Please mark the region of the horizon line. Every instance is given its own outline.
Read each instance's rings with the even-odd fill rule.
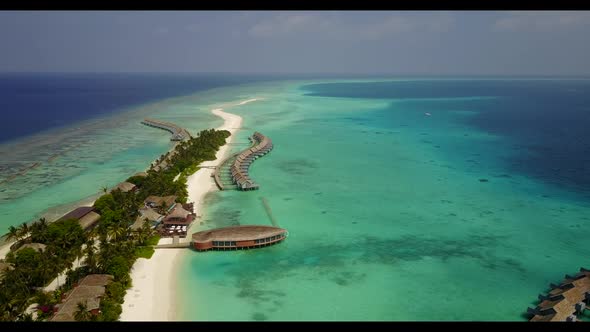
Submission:
[[[405,77],[549,77],[547,78],[562,77],[590,78],[590,73],[586,74],[517,74],[493,74],[489,73],[469,74],[435,74],[413,73],[348,73],[320,72],[316,73],[312,72],[297,73],[291,72],[222,72],[224,71],[217,72],[213,71],[209,72],[185,71],[0,71],[0,75],[15,74],[61,74],[65,75],[88,74],[126,74],[181,75],[247,75],[274,76],[278,75],[291,76],[355,76],[378,77],[390,77],[394,76]]]

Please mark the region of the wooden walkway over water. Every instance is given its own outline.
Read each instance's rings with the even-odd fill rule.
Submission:
[[[191,137],[190,133],[185,129],[178,126],[172,123],[153,119],[145,118],[141,123],[147,126],[153,127],[168,131],[172,134],[171,141],[181,141],[187,139]]]
[[[259,185],[254,182],[249,176],[249,168],[254,160],[265,155],[273,149],[273,142],[267,137],[256,131],[250,138],[251,146],[244,150],[234,154],[222,161],[216,169],[213,175],[216,183],[220,190],[226,190],[233,186],[236,190],[254,190],[259,189]],[[231,185],[223,181],[224,174],[230,177]]]

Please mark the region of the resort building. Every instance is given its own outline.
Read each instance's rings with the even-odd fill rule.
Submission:
[[[185,237],[189,228],[195,217],[195,214],[187,210],[180,204],[176,204],[172,209],[168,215],[164,218],[162,222],[163,226],[162,231],[163,231],[163,235],[168,236],[181,235],[179,236]]]
[[[144,201],[145,206],[147,207],[154,208],[158,208],[163,206],[165,211],[169,211],[174,205],[177,198],[177,196],[172,195],[170,196],[166,196],[162,197],[158,196],[151,196],[147,197]]]
[[[194,233],[192,237],[192,245],[194,249],[199,251],[210,250],[238,250],[263,247],[275,244],[285,239],[287,235],[287,231],[281,228],[269,226],[249,225],[233,226],[215,229]]]
[[[137,190],[136,189],[136,185],[132,183],[128,182],[122,182],[116,185],[111,191],[119,189],[120,190],[123,192],[128,192]]]
[[[164,217],[165,216],[161,215],[151,208],[150,208],[145,207],[138,210],[139,211],[139,215],[131,226],[130,228],[133,230],[136,230],[142,227],[145,221],[146,221],[150,222],[154,227],[157,223],[161,222]]]
[[[181,204],[176,204],[166,217],[164,218],[163,223],[165,225],[188,225],[194,220],[194,216],[195,215],[183,208]]]
[[[105,286],[113,281],[113,276],[104,274],[92,274],[94,275],[89,275],[82,279],[78,285],[70,292],[62,303],[57,305],[58,310],[56,314],[52,317],[51,321],[75,321],[74,316],[78,308],[78,303],[82,303],[86,305],[88,311],[96,316],[99,312],[100,302],[105,293]]]
[[[135,173],[133,176],[133,177],[137,176],[142,177],[146,177],[149,175],[145,172],[137,172],[139,173]]]
[[[552,285],[552,289],[548,295],[539,295],[541,302],[535,309],[528,308],[528,313],[534,316],[529,321],[577,321],[577,315],[583,312],[590,301],[590,270],[581,268],[579,273],[574,276],[566,276],[566,278],[560,285]]]
[[[76,219],[84,230],[89,230],[96,226],[100,218],[100,214],[96,213],[93,207],[88,207],[80,207],[76,209],[61,217],[59,220]]]

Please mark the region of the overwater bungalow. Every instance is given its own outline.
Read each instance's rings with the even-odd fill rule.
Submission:
[[[277,227],[253,225],[244,225],[242,226],[234,226],[221,228],[198,232],[193,234],[191,243],[193,248],[198,251],[213,250],[239,250],[263,247],[275,244],[285,239],[287,234],[287,230]]]
[[[582,313],[590,302],[590,272],[582,267],[579,273],[574,276],[566,276],[566,279],[558,285],[551,285],[552,289],[547,296],[539,295],[541,302],[535,309],[528,308],[527,312],[533,316],[529,321],[577,321],[577,314]]]
[[[96,226],[100,218],[100,214],[96,213],[94,207],[83,206],[85,207],[80,207],[73,210],[68,213],[60,218],[58,220],[74,219],[78,220],[81,227],[85,230],[89,230]]]
[[[64,301],[56,306],[58,309],[57,313],[52,317],[51,321],[75,321],[74,316],[75,313],[78,309],[78,303],[84,303],[91,314],[95,315],[99,314],[100,302],[105,293],[105,286],[114,280],[113,275],[99,274],[95,274],[93,275],[89,275],[82,279],[78,285],[68,294]]]

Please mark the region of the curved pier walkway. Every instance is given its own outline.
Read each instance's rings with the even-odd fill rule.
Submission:
[[[259,189],[259,185],[254,182],[249,176],[249,167],[254,160],[270,152],[273,148],[273,143],[269,138],[258,132],[255,132],[249,139],[253,144],[252,146],[244,150],[225,159],[216,169],[213,175],[216,183],[220,190],[224,190],[231,186],[222,182],[222,175],[229,175],[232,185],[236,187],[239,190],[254,190]],[[227,171],[227,164],[231,165]]]
[[[190,133],[186,130],[172,123],[146,118],[141,123],[148,126],[165,130],[172,134],[171,141],[181,141],[187,139],[191,137]]]

